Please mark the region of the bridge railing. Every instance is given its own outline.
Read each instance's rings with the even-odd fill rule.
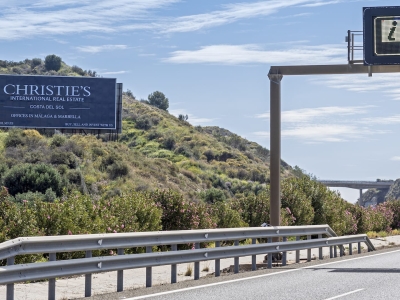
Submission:
[[[7,259],[7,266],[0,268],[0,284],[7,285],[7,300],[14,300],[14,283],[37,280],[49,279],[49,288],[48,299],[55,299],[56,285],[55,277],[60,277],[85,274],[85,297],[91,296],[91,285],[92,273],[117,271],[117,292],[123,291],[123,269],[146,268],[146,286],[151,287],[152,267],[162,265],[171,265],[171,283],[177,283],[177,264],[194,262],[194,280],[200,279],[200,261],[215,260],[215,276],[220,276],[220,259],[229,258],[234,258],[234,272],[239,273],[239,257],[252,256],[252,270],[256,270],[256,254],[269,254],[267,266],[272,268],[272,253],[283,252],[282,265],[286,265],[286,251],[296,251],[296,262],[300,261],[300,250],[307,249],[307,259],[311,261],[311,248],[319,248],[319,259],[323,259],[322,252],[322,247],[330,247],[330,257],[337,256],[337,246],[339,246],[340,256],[344,255],[344,244],[350,244],[349,251],[352,255],[351,243],[358,243],[358,251],[361,252],[361,242],[365,243],[369,251],[373,251],[374,247],[366,235],[358,235],[337,237],[334,231],[327,225],[317,225],[316,226],[268,227],[223,229],[157,232],[107,234],[43,237],[24,237],[8,241],[0,244],[0,259]],[[37,263],[14,265],[16,255],[34,254],[49,253],[49,261],[44,263]],[[56,261],[56,253],[86,251],[86,258]],[[117,249],[118,256],[110,256],[92,257],[92,250]],[[147,253],[124,255],[124,248],[145,247]],[[152,246],[170,245],[172,251],[152,253]],[[195,244],[194,250],[177,250],[178,244]],[[215,242],[215,248],[200,248],[201,242]],[[239,245],[239,240],[252,239],[252,245]],[[221,247],[221,241],[234,241],[234,246]],[[268,243],[257,244],[257,238],[267,239]],[[297,241],[287,241],[287,237],[295,237]],[[281,238],[283,242],[271,242]],[[311,239],[312,236],[318,236],[318,239]],[[304,236],[308,240],[300,240]]]

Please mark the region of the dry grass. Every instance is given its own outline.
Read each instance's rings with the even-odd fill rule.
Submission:
[[[193,272],[193,269],[192,264],[187,264],[187,268],[185,274],[183,275],[188,276],[192,276]]]
[[[209,272],[209,266],[210,262],[208,261],[206,261],[202,270],[204,272]]]

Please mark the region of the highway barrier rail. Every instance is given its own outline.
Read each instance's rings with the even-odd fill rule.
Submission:
[[[91,297],[91,290],[92,274],[102,272],[117,271],[117,292],[123,291],[123,269],[146,268],[146,287],[152,287],[152,266],[171,265],[171,283],[177,283],[177,264],[194,262],[194,279],[198,280],[200,276],[200,261],[215,260],[215,276],[220,276],[220,259],[229,258],[234,258],[234,272],[239,273],[239,257],[252,256],[252,270],[256,270],[256,255],[269,253],[267,267],[271,269],[273,253],[282,252],[282,265],[286,265],[286,251],[296,251],[296,262],[300,262],[300,250],[307,250],[307,260],[311,262],[311,249],[319,247],[319,259],[323,259],[322,252],[323,247],[330,247],[330,257],[336,257],[338,247],[340,256],[344,255],[344,245],[349,243],[349,254],[352,255],[352,244],[358,243],[358,252],[361,253],[361,243],[366,243],[369,252],[375,250],[373,245],[365,234],[338,237],[328,225],[317,225],[313,226],[290,226],[243,228],[151,232],[56,236],[44,237],[23,237],[11,240],[0,244],[0,260],[7,260],[7,266],[0,268],[0,285],[7,285],[6,300],[14,300],[14,283],[38,280],[49,279],[48,299],[55,300],[56,288],[56,277],[79,275],[85,275],[85,297]],[[14,265],[16,255],[38,254],[49,253],[49,262]],[[56,260],[56,253],[72,252],[85,251],[85,258],[62,260]],[[117,249],[117,255],[92,257],[92,250],[108,250]],[[145,247],[147,253],[137,254],[124,254],[126,248]],[[171,251],[159,252],[152,252],[152,246],[169,245]],[[194,250],[177,250],[179,244],[194,244]],[[215,242],[215,248],[199,248],[203,242]],[[238,241],[252,239],[252,244],[240,245]],[[220,246],[223,241],[233,241],[233,246]],[[257,239],[264,239],[267,243],[257,243]]]

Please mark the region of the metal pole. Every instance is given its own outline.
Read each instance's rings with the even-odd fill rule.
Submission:
[[[51,278],[50,280],[49,278],[48,289],[48,299],[51,300],[55,300],[56,298],[56,278]],[[49,261],[56,261],[56,253],[50,253],[49,256]]]
[[[172,265],[171,266],[171,282],[172,284],[177,283],[177,266],[178,265],[174,264]],[[171,251],[177,251],[177,245],[175,244],[176,245],[171,245]]]
[[[350,63],[350,52],[351,48],[350,50],[351,36],[351,32],[352,31],[348,30],[348,37],[347,41],[348,45],[348,62]]]
[[[215,277],[219,277],[220,275],[220,259],[216,259],[215,262]],[[220,241],[216,241],[215,243],[215,247],[219,247],[221,246],[221,242]]]
[[[296,263],[300,263],[300,250],[296,250]],[[300,239],[300,237],[298,236],[296,236],[296,241],[299,241]]]
[[[6,299],[9,300],[14,300],[14,283],[10,283],[12,284],[7,284],[6,289]],[[9,266],[14,265],[15,261],[15,257],[10,257],[8,258],[7,259],[7,266]]]
[[[287,264],[287,253],[288,252],[284,251],[282,257],[282,266],[286,266]],[[283,242],[287,242],[287,237],[283,237]]]
[[[273,74],[269,73],[270,85],[270,224],[273,226],[280,226],[280,210],[281,206],[280,187],[281,157],[281,81],[283,77],[281,74]]]
[[[123,290],[123,270],[119,270],[118,272],[117,270],[117,292],[122,292]],[[120,255],[124,255],[124,250],[123,248],[119,248],[117,251],[117,254]]]
[[[194,265],[194,280],[199,280],[200,278],[200,262],[195,262]],[[195,249],[200,249],[200,243],[195,243]]]
[[[85,297],[91,297],[92,278],[92,274],[86,274],[85,277]],[[92,256],[92,252],[93,251],[90,250],[86,251],[85,256],[87,258],[91,258]]]
[[[256,255],[252,255],[252,271],[255,271],[257,269],[256,262]],[[253,238],[252,240],[252,244],[256,244],[257,240],[258,239]]]
[[[360,206],[363,206],[362,195],[362,189],[358,190],[360,191],[360,195],[358,203]]]
[[[234,260],[234,272],[235,274],[239,273],[239,257],[235,257]],[[235,246],[239,246],[239,240],[235,240],[234,243]]]
[[[323,260],[323,249],[321,246],[319,249],[319,260]],[[322,234],[319,234],[318,237],[320,240],[322,238]]]
[[[152,287],[152,267],[146,267],[146,285],[147,289],[148,287]],[[152,246],[146,246],[146,253],[151,253],[152,251]]]
[[[307,261],[310,262],[311,260],[311,249],[307,249]],[[307,235],[307,240],[311,240],[311,235]]]

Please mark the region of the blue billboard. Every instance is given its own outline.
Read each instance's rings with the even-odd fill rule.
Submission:
[[[117,98],[116,79],[103,78],[81,77],[37,76],[5,75],[0,75],[0,127],[45,128],[70,129],[117,129]]]

